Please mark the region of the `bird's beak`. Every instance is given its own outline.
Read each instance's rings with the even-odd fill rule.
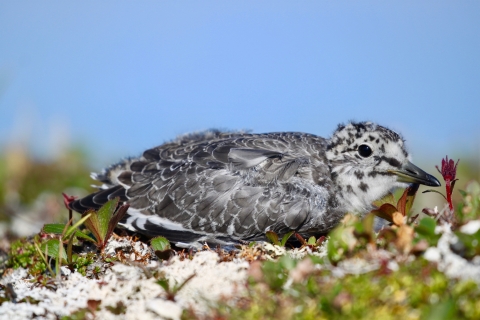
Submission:
[[[398,176],[397,180],[400,182],[412,183],[423,184],[423,185],[436,187],[441,186],[441,183],[433,176],[427,173],[413,164],[409,161],[398,170],[391,170],[391,172]]]

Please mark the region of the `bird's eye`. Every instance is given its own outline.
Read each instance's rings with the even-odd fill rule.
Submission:
[[[358,152],[360,155],[361,156],[365,158],[369,157],[372,153],[373,152],[370,146],[363,144],[358,147]]]

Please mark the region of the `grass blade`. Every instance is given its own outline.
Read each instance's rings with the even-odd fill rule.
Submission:
[[[92,215],[92,213],[88,213],[88,214],[84,216],[72,226],[69,228],[65,235],[65,238],[67,238],[81,225]]]
[[[69,239],[67,246],[67,262],[70,266],[71,265],[73,261],[72,262],[73,250],[73,244],[75,235],[73,234],[72,234]]]
[[[37,242],[35,240],[34,245],[36,250],[42,259],[50,273],[51,273],[53,277],[55,274],[51,268],[46,258],[47,254],[44,255],[39,246]]]

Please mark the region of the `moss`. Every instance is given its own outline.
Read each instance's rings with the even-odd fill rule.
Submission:
[[[12,243],[9,252],[7,267],[10,268],[16,269],[21,267],[27,269],[28,273],[34,276],[39,276],[45,274],[47,270],[47,266],[36,249],[34,243],[35,241],[41,246],[49,240],[47,238],[41,241],[38,235],[32,238],[22,238]],[[88,266],[95,262],[95,261],[99,256],[92,252],[88,253],[74,254],[71,268],[85,276]],[[109,258],[107,262],[115,260],[114,258]]]
[[[28,239],[24,238],[16,241],[12,243],[9,252],[9,258],[7,263],[7,267],[16,269],[21,267],[27,269],[30,274],[34,276],[40,275],[46,271],[47,267],[44,262],[38,254],[34,244],[34,239],[38,242],[39,238],[37,235],[36,237],[32,239]]]
[[[97,256],[95,253],[87,253],[89,254],[75,255],[73,257],[73,268],[78,272],[84,276],[86,276],[88,266],[94,263]]]

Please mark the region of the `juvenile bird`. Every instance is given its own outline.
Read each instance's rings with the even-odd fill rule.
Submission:
[[[227,245],[240,241],[264,240],[266,231],[273,231],[281,235],[293,229],[305,237],[325,233],[335,227],[347,212],[362,215],[372,210],[372,202],[384,196],[393,189],[414,183],[440,187],[439,181],[411,163],[402,137],[390,129],[370,122],[352,122],[345,125],[340,125],[329,139],[305,133],[291,132],[256,134],[233,132],[208,131],[181,136],[175,140],[145,151],[141,157],[126,159],[91,176],[102,183],[97,192],[70,203],[70,208],[81,213],[91,209],[97,209],[109,200],[118,197],[130,206],[120,225],[148,236],[162,235],[180,247],[198,247],[205,243]]]

